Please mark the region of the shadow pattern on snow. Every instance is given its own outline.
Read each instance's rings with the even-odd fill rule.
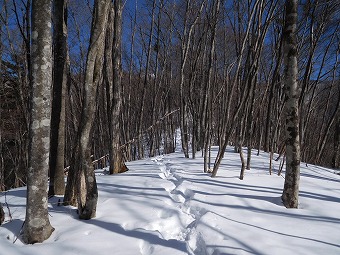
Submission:
[[[149,242],[152,245],[158,245],[170,248],[184,252],[186,252],[187,251],[185,242],[173,239],[166,240],[161,238],[157,232],[158,231],[149,231],[142,229],[126,230],[120,225],[115,223],[102,221],[103,220],[93,219],[92,220],[84,221],[84,223],[94,225],[96,226],[118,234],[131,237]]]

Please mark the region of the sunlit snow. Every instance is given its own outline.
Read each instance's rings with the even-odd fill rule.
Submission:
[[[26,188],[17,189],[1,194],[0,200],[4,205],[6,216],[5,222],[0,228],[0,255],[24,254],[29,255],[72,255],[76,254],[87,255],[123,254],[130,255],[165,255],[188,254],[204,255],[233,254],[296,254],[328,254],[340,254],[340,176],[335,174],[333,170],[316,166],[301,164],[300,200],[299,209],[285,209],[280,200],[284,181],[283,176],[277,176],[279,162],[275,161],[273,175],[268,174],[269,157],[265,152],[257,156],[254,150],[251,170],[247,170],[243,181],[239,180],[240,163],[239,156],[228,148],[216,178],[210,178],[208,174],[203,173],[203,160],[198,152],[197,159],[185,159],[181,152],[128,163],[129,172],[113,176],[105,175],[105,169],[97,170],[97,180],[99,192],[99,199],[96,218],[87,221],[79,220],[75,208],[58,206],[58,197],[49,200],[50,221],[55,230],[50,238],[42,244],[24,245],[20,238],[20,232],[25,216]],[[5,202],[5,197],[12,216],[11,222]],[[214,147],[213,156],[218,151]]]

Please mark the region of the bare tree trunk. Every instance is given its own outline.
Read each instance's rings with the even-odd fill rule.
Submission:
[[[109,150],[109,157],[110,171],[112,166],[112,169],[114,164],[113,154],[114,146],[112,141],[113,137],[113,133],[112,116],[113,95],[114,91],[113,78],[114,80],[113,69],[113,48],[114,18],[115,20],[114,6],[115,5],[111,4],[108,18],[108,22],[106,32],[105,46],[104,63],[104,77],[103,77],[105,85],[106,97],[106,112],[108,121],[109,139],[108,152]]]
[[[164,5],[164,0],[160,0],[159,4],[156,23],[155,35],[156,39],[154,45],[155,56],[154,65],[153,77],[152,81],[153,85],[151,88],[151,101],[150,103],[152,107],[151,112],[151,118],[153,127],[150,133],[149,142],[150,146],[149,147],[149,156],[152,157],[156,155],[156,149],[160,150],[160,146],[159,146],[162,135],[160,134],[159,125],[156,124],[157,120],[160,115],[160,109],[162,109],[161,105],[161,97],[160,99],[162,81],[163,75],[165,70],[160,70],[161,65],[160,60],[161,62],[161,41],[160,43],[161,37],[161,26],[162,16]],[[163,63],[166,63],[167,57],[165,54],[164,58]],[[172,35],[171,29],[168,34]]]
[[[180,86],[179,84],[180,92],[180,121],[181,137],[182,149],[185,157],[189,159],[189,144],[188,146],[189,136],[187,123],[187,103],[185,97],[184,89],[185,75],[185,67],[187,62],[189,49],[192,40],[193,30],[203,9],[204,5],[206,1],[204,0],[201,2],[199,11],[197,13],[192,23],[188,25],[189,21],[189,11],[191,5],[191,1],[189,0],[186,3],[186,8],[184,20],[184,29],[183,34],[181,38],[181,57],[180,80]]]
[[[123,126],[124,144],[131,139],[131,135],[133,131],[131,123],[132,123],[131,118],[131,104],[132,100],[131,96],[133,89],[132,83],[133,67],[134,62],[135,42],[135,37],[137,25],[137,20],[138,0],[135,0],[135,5],[134,16],[131,22],[131,31],[132,29],[131,40],[129,65],[128,78],[128,84],[122,88],[123,90],[123,95],[128,95],[123,98],[122,106],[123,110]],[[132,148],[131,143],[127,143],[124,147],[126,159],[127,161],[132,160]]]
[[[41,242],[49,238],[54,229],[50,224],[48,212],[48,195],[47,191],[48,185],[47,178],[48,180],[48,165],[50,141],[50,126],[51,108],[50,110],[51,95],[50,91],[52,83],[52,47],[51,24],[51,0],[34,0],[32,6],[32,79],[31,110],[29,162],[27,189],[27,197],[26,216],[23,231],[23,242],[31,244]]]
[[[0,202],[0,227],[4,221],[5,217],[5,215],[2,204]]]
[[[333,123],[337,121],[337,116],[340,109],[340,91],[339,86],[336,81],[336,70],[334,67],[332,78],[332,84],[328,94],[326,106],[324,112],[322,122],[321,131],[325,130],[324,131],[323,136],[320,132],[319,138],[317,144],[317,151],[316,156],[315,163],[320,164],[320,159],[323,154],[327,140],[331,133],[331,129],[333,125]],[[329,117],[329,121],[325,120],[326,113],[329,107],[330,99],[333,94],[337,95],[336,102],[334,102],[336,105],[334,110]],[[333,91],[333,87],[337,88],[337,89],[334,93]],[[336,63],[338,63],[338,57],[336,57]],[[339,53],[340,48],[339,47],[337,53]],[[323,127],[325,123],[326,124],[324,129]]]
[[[338,117],[336,123],[336,125],[334,135],[334,147],[333,151],[332,166],[333,168],[338,169],[340,166],[340,117]]]
[[[271,149],[269,153],[269,173],[271,176],[273,168],[273,163],[272,165],[273,161],[273,150]]]
[[[244,175],[246,167],[246,164],[243,151],[242,145],[243,145],[245,129],[246,127],[245,123],[247,123],[247,116],[245,116],[245,119],[240,119],[239,121],[239,125],[238,134],[236,135],[237,139],[237,140],[235,143],[235,149],[238,150],[239,156],[240,154],[241,165],[241,169],[239,179],[242,180],[244,179]],[[248,111],[245,108],[243,112],[245,113]],[[236,150],[235,152],[237,152]]]
[[[103,63],[104,45],[109,8],[111,1],[109,0],[102,1],[96,0],[94,4],[93,16],[89,49],[87,57],[83,104],[80,124],[78,132],[77,144],[74,150],[72,163],[70,166],[70,171],[74,171],[79,187],[81,183],[81,177],[84,176],[85,180],[85,191],[79,189],[78,200],[78,206],[79,218],[84,219],[89,219],[95,217],[98,197],[98,193],[94,170],[91,157],[91,136],[96,106],[96,95],[98,85],[102,79],[101,75]]]
[[[211,34],[210,49],[208,67],[208,74],[207,83],[205,89],[205,96],[203,106],[203,112],[205,112],[203,120],[205,122],[204,125],[204,172],[208,172],[210,169],[210,157],[208,158],[208,154],[210,151],[211,130],[212,126],[212,97],[211,87],[212,87],[213,63],[215,51],[216,36],[217,24],[220,7],[220,0],[215,0],[217,1],[212,1],[212,8],[211,6],[212,14]]]
[[[114,0],[114,29],[113,52],[113,81],[112,94],[111,100],[112,100],[111,107],[111,120],[110,125],[112,125],[112,133],[110,133],[111,141],[110,145],[112,153],[112,158],[110,158],[110,174],[115,174],[120,173],[126,171],[126,167],[123,160],[121,148],[121,126],[122,92],[122,86],[121,77],[122,73],[121,66],[121,48],[122,26],[122,14],[123,8],[121,0]]]
[[[144,156],[144,152],[143,135],[142,130],[143,132],[143,123],[145,111],[145,102],[147,90],[147,86],[149,81],[149,72],[151,61],[152,47],[154,26],[155,14],[156,4],[156,0],[153,0],[152,4],[151,25],[150,30],[149,39],[147,47],[147,56],[144,77],[142,95],[140,111],[139,121],[137,125],[138,130],[137,131],[139,136],[138,143],[138,158],[143,158]]]
[[[111,1],[109,0],[102,1],[96,0],[94,4],[94,12],[92,24],[90,44],[89,50],[87,58],[85,81],[85,98],[83,106],[81,126],[80,129],[80,153],[81,159],[78,164],[81,164],[81,169],[84,173],[86,188],[86,201],[78,201],[79,218],[84,219],[89,219],[95,217],[98,195],[97,187],[94,170],[91,157],[91,143],[90,139],[91,135],[91,131],[93,123],[95,110],[95,98],[97,87],[101,79],[101,70],[103,63],[104,46],[105,34],[108,17],[108,12]]]
[[[225,151],[229,141],[230,136],[231,136],[235,126],[236,121],[240,113],[248,99],[250,94],[250,88],[246,90],[242,93],[241,97],[231,119],[229,120],[230,113],[231,109],[231,98],[235,91],[236,84],[240,83],[238,80],[242,61],[244,57],[245,47],[247,40],[249,40],[249,35],[252,22],[254,16],[257,10],[257,5],[260,3],[257,0],[254,4],[253,8],[250,13],[246,32],[245,34],[239,50],[235,75],[231,89],[231,90],[228,96],[228,102],[226,108],[223,110],[225,111],[222,122],[222,144],[220,144],[217,156],[214,163],[214,167],[212,172],[211,177],[216,177],[218,169],[224,156]]]
[[[285,108],[286,120],[286,165],[285,182],[282,197],[283,204],[288,208],[297,208],[298,206],[299,185],[300,173],[300,151],[299,130],[298,101],[299,99],[297,77],[298,72],[297,61],[297,41],[296,36],[297,28],[297,0],[286,0],[286,12],[284,29],[283,33],[284,47],[283,46],[284,54],[284,68],[285,90],[287,100]]]
[[[53,84],[53,97],[52,104],[51,127],[51,141],[50,154],[49,169],[50,173],[49,196],[60,195],[64,195],[65,189],[64,171],[65,143],[65,96],[67,84],[69,67],[68,60],[67,35],[67,2],[64,0],[53,0],[54,9],[53,7],[54,15],[54,61]]]
[[[238,148],[239,148],[239,152],[241,163],[241,168],[240,175],[239,179],[242,180],[244,179],[244,174],[246,166],[245,163],[246,165],[243,153],[242,145],[240,142]]]
[[[5,177],[4,173],[5,171],[4,158],[4,150],[5,150],[4,146],[4,142],[3,135],[2,133],[4,128],[4,124],[2,120],[0,127],[0,192],[6,190],[5,186],[5,182],[4,177]],[[2,59],[3,46],[2,39],[2,33],[0,33],[0,73],[2,73],[3,72]],[[0,95],[3,94],[5,94],[4,87],[3,75],[0,75]],[[0,119],[3,120],[2,114],[2,110],[0,110]],[[0,19],[0,26],[4,25],[1,23],[3,23]],[[0,104],[1,107],[3,105],[1,104]],[[0,202],[0,206],[1,208],[1,204]]]

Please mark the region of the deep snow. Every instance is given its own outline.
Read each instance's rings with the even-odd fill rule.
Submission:
[[[88,221],[78,220],[75,208],[58,206],[58,198],[51,199],[49,206],[51,225],[56,228],[51,237],[42,244],[25,245],[21,242],[19,233],[25,217],[25,188],[11,190],[6,195],[6,199],[13,219],[9,222],[8,211],[5,204],[6,220],[0,228],[0,255],[14,255],[18,254],[33,255],[72,255],[76,254],[87,255],[123,254],[162,255],[191,254],[201,255],[236,254],[309,254],[340,254],[340,176],[335,174],[333,170],[316,166],[301,164],[300,200],[299,209],[286,209],[282,204],[280,198],[284,181],[283,177],[277,175],[279,162],[274,162],[274,172],[270,176],[268,172],[269,159],[266,153],[256,156],[254,151],[251,170],[247,170],[243,181],[238,179],[240,168],[239,155],[234,153],[228,148],[216,178],[210,178],[208,174],[202,173],[203,160],[197,153],[197,159],[185,159],[181,152],[128,163],[129,171],[120,175],[110,176],[104,174],[105,170],[97,170],[97,180],[99,192],[99,199],[96,218]],[[1,193],[0,202],[5,202],[5,194]],[[212,154],[216,154],[215,147]]]

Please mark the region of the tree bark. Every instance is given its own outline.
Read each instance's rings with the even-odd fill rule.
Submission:
[[[332,166],[334,169],[338,169],[340,165],[340,129],[340,117],[338,117],[336,122],[334,136],[333,154],[332,161]]]
[[[65,189],[64,171],[65,143],[65,96],[67,84],[68,66],[67,31],[67,2],[64,0],[53,0],[54,22],[54,61],[53,84],[53,97],[52,104],[51,127],[51,137],[50,156],[49,167],[50,173],[49,196],[60,195],[64,195]]]
[[[73,153],[72,165],[70,165],[70,171],[74,171],[76,177],[78,182],[78,210],[80,219],[89,219],[95,217],[98,197],[98,193],[94,170],[91,157],[91,136],[92,130],[96,107],[96,95],[98,85],[102,78],[101,72],[102,72],[105,36],[108,17],[108,12],[111,1],[109,0],[102,1],[96,0],[94,3],[94,7],[92,24],[89,51],[87,56],[85,82],[84,87],[84,94],[80,125],[78,132],[77,144]],[[81,184],[82,175],[85,180],[85,186],[83,191]]]
[[[212,1],[212,21],[209,23],[212,23],[211,27],[211,36],[209,57],[208,66],[208,74],[207,83],[205,87],[205,95],[201,95],[204,99],[203,108],[203,112],[205,112],[202,119],[204,123],[204,141],[203,139],[204,144],[203,148],[204,156],[204,172],[208,172],[210,169],[210,157],[208,158],[208,153],[210,152],[211,140],[212,116],[212,91],[211,93],[213,70],[213,65],[215,50],[216,39],[217,25],[220,8],[220,0],[215,0],[217,1]]]
[[[51,112],[50,108],[51,96],[50,91],[52,83],[52,47],[51,24],[51,0],[34,0],[32,4],[32,49],[31,53],[32,59],[32,75],[31,110],[29,157],[29,164],[27,186],[27,197],[26,216],[23,231],[23,242],[31,244],[41,242],[49,238],[54,229],[50,224],[48,212],[48,195],[47,191],[48,185],[48,167],[50,140],[50,122]]]
[[[5,171],[4,156],[4,147],[3,143],[4,141],[2,131],[3,133],[3,124],[1,124],[0,127],[0,192],[5,190],[6,189],[5,184],[5,179],[4,181],[5,174],[4,176]],[[0,73],[2,73],[3,72],[2,61],[3,43],[2,45],[2,33],[0,33]],[[0,75],[0,85],[1,93],[4,89],[3,75]],[[0,119],[2,119],[2,111],[0,111]],[[1,26],[2,25],[1,23],[3,22],[0,22]],[[1,107],[3,105],[1,104],[0,104]],[[1,203],[0,205],[1,207]]]
[[[97,0],[94,4],[94,12],[92,24],[90,44],[89,50],[87,58],[85,82],[85,99],[83,107],[80,137],[79,145],[80,143],[81,166],[84,173],[86,188],[86,201],[78,201],[79,218],[84,219],[89,219],[95,217],[98,197],[98,193],[94,170],[91,157],[91,141],[90,137],[94,119],[95,107],[95,98],[97,87],[101,79],[101,70],[103,63],[104,46],[105,34],[108,17],[108,12],[111,1],[109,0],[101,1]]]
[[[297,60],[297,41],[296,37],[297,27],[297,0],[286,0],[286,12],[284,29],[283,33],[284,47],[284,80],[286,99],[285,111],[286,137],[286,167],[285,180],[282,198],[283,204],[288,208],[298,208],[299,183],[300,175],[300,151],[299,130],[298,101],[299,99],[297,77],[298,73]]]
[[[113,59],[110,60],[113,61],[113,86],[109,89],[113,91],[110,93],[111,97],[111,101],[110,118],[110,124],[112,130],[110,134],[110,150],[113,152],[110,156],[110,174],[115,174],[120,173],[126,171],[126,167],[124,163],[121,148],[121,121],[122,99],[122,86],[121,77],[122,73],[121,66],[121,48],[122,26],[122,14],[123,8],[121,0],[114,0],[114,31],[113,48]]]
[[[2,204],[0,202],[0,227],[4,221],[5,217],[5,215]]]

